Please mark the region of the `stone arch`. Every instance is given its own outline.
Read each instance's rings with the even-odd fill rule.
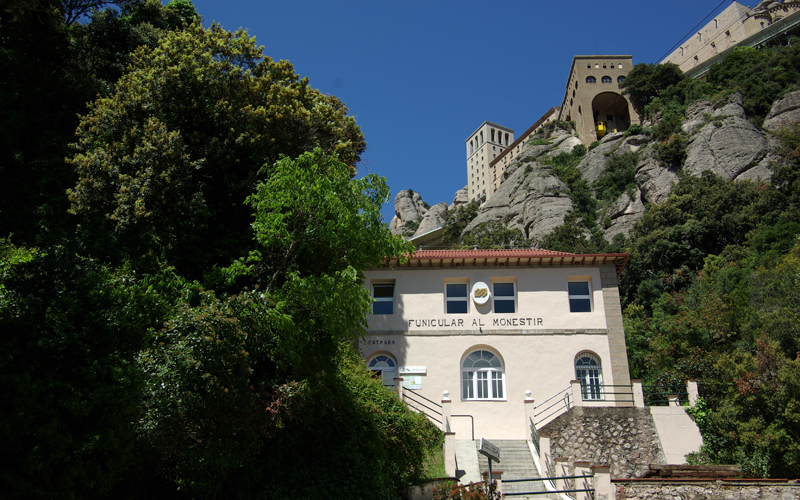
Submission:
[[[617,131],[626,131],[631,124],[631,120],[628,102],[625,97],[618,93],[609,91],[600,93],[595,96],[592,101],[592,114],[598,120],[606,122],[608,132]],[[612,119],[608,119],[609,115]]]

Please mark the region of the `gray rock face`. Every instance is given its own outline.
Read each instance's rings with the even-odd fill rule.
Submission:
[[[661,166],[660,162],[653,156],[652,148],[648,148],[642,152],[642,156],[636,170],[636,182],[641,194],[640,198],[648,203],[653,204],[662,203],[666,200],[674,185],[678,183],[679,179],[676,172],[667,168]]]
[[[796,91],[788,94],[782,99],[775,102],[770,112],[766,118],[763,125],[764,128],[771,131],[776,131],[793,123],[800,123],[800,91]]]
[[[402,190],[396,196],[394,202],[395,215],[390,223],[389,228],[392,233],[405,235],[407,236],[413,234],[418,228],[412,226],[421,221],[428,210],[419,193],[415,192],[412,194],[407,190]],[[411,221],[412,227],[407,226]]]
[[[415,237],[427,233],[444,225],[445,220],[445,216],[448,210],[446,202],[441,202],[427,210],[422,219],[417,230],[414,234]]]
[[[741,97],[734,93],[727,102],[721,103],[713,113],[714,121],[703,125],[697,134],[690,138],[687,147],[687,159],[684,166],[684,172],[693,176],[700,176],[704,170],[709,170],[727,180],[736,179],[763,161],[768,153],[767,141],[762,135],[745,117],[741,104]],[[721,121],[721,127],[717,126]]]
[[[451,209],[459,206],[464,205],[469,203],[468,186],[464,186],[463,188],[459,190],[455,193],[453,201],[447,209]]]
[[[469,234],[475,227],[488,222],[500,222],[512,229],[520,229],[528,238],[537,239],[547,234],[563,222],[564,217],[572,210],[572,204],[567,192],[566,185],[553,175],[550,168],[536,162],[515,161],[506,171],[509,175],[490,199],[482,206],[479,214],[463,231],[462,236]],[[523,154],[519,158],[526,158]]]
[[[583,177],[589,181],[589,183],[594,183],[604,171],[606,167],[606,157],[619,148],[623,141],[622,133],[607,135],[599,145],[587,153],[583,160],[579,163],[577,167]]]
[[[632,196],[625,193],[610,207],[605,212],[604,218],[609,217],[612,223],[604,232],[604,236],[608,241],[612,241],[614,236],[621,233],[627,235],[635,223],[643,214],[646,208],[642,200],[642,193],[637,189]]]

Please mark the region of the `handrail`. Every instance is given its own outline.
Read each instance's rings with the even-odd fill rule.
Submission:
[[[555,398],[560,394],[570,390],[572,386],[568,386],[568,387],[560,391],[546,400],[544,401],[540,404],[535,406],[534,408],[538,408],[540,407],[549,401]]]
[[[419,413],[423,414],[424,415],[431,420],[441,425],[442,421],[421,410],[412,404],[407,401],[406,402],[407,406]],[[441,416],[441,414],[438,415]]]
[[[534,419],[546,411],[562,402],[563,402],[564,406],[563,408],[559,408],[545,416],[535,422],[536,425],[540,424],[544,422],[554,415],[557,415],[564,411],[569,411],[569,408],[572,406],[571,401],[571,392],[566,392],[560,401],[552,404],[539,413],[534,415]],[[559,394],[563,393],[565,391],[561,391]],[[548,401],[553,398],[551,397]]]
[[[535,449],[536,449],[537,455],[540,455],[540,447],[538,431],[534,423],[532,418],[529,418],[531,433],[531,440],[534,445]]]
[[[419,397],[423,399],[440,408],[442,408],[442,405],[437,403],[434,401],[427,398],[416,392],[412,389],[405,388],[404,390],[404,394],[409,392],[415,394],[415,396]]]
[[[451,415],[451,418],[460,417],[467,417],[471,419],[471,438],[474,442],[475,438],[474,427],[474,419],[472,415]]]
[[[404,399],[407,399],[416,404],[425,408],[429,410],[436,415],[441,416],[442,416],[442,413],[420,402],[413,398],[406,395],[405,395]],[[408,401],[406,401],[407,403],[408,405]]]

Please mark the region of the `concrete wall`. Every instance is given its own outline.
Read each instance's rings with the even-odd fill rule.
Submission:
[[[739,480],[732,481],[694,480],[679,479],[675,480],[665,480],[640,480],[633,482],[621,480],[612,480],[612,487],[616,492],[616,500],[632,499],[665,500],[683,499],[690,500],[759,500],[763,499],[788,500],[800,499],[800,484],[796,481],[779,480],[775,481]]]
[[[540,429],[540,435],[549,435],[550,455],[552,459],[564,457],[569,464],[582,459],[595,464],[606,464],[610,466],[611,476],[619,478],[641,477],[648,471],[650,464],[665,464],[666,462],[652,418],[647,408],[606,408],[578,407],[559,417]]]

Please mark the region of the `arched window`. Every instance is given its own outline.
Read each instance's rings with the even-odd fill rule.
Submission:
[[[467,356],[462,365],[462,400],[497,400],[504,399],[504,373],[501,361],[495,354],[485,350],[476,350]]]
[[[603,82],[601,83],[612,83],[613,81],[611,77],[609,76],[603,76],[601,81]]]
[[[586,83],[596,83],[596,78],[593,76],[587,76],[586,79]]]
[[[368,368],[374,372],[376,376],[380,376],[383,382],[384,386],[394,387],[394,380],[397,376],[397,363],[392,357],[384,355],[380,355],[371,359],[368,364]]]
[[[617,79],[617,83],[620,84],[624,82],[626,78],[624,77],[626,76],[619,76]]]
[[[589,352],[582,352],[575,358],[575,376],[577,380],[580,380],[581,384],[582,400],[603,400],[604,398],[602,387],[602,373],[601,362],[597,356]]]

